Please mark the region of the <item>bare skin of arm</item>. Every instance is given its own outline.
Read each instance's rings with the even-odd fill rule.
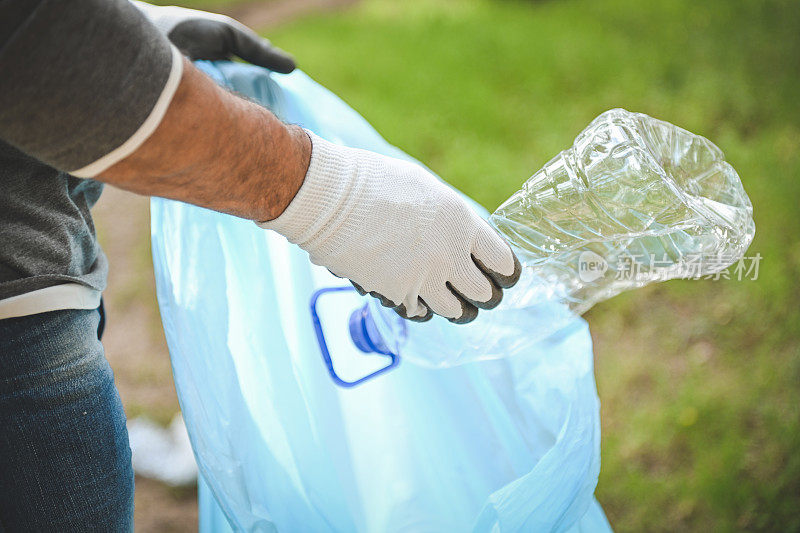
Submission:
[[[185,59],[184,71],[180,84],[164,118],[156,130],[136,151],[101,174],[96,179],[136,193],[174,199],[252,220],[265,221],[278,217],[290,203],[302,184],[309,164],[311,149],[310,139],[301,128],[284,124],[265,108],[234,95],[218,86]]]

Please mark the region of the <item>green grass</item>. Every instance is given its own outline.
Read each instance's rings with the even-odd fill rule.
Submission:
[[[715,140],[739,172],[754,204],[757,234],[749,253],[764,256],[758,281],[677,281],[626,294],[596,307],[588,314],[596,344],[597,381],[603,406],[603,465],[597,494],[615,528],[621,531],[734,530],[800,531],[800,277],[800,224],[797,218],[800,195],[800,12],[795,2],[662,2],[572,0],[547,2],[406,0],[402,2],[374,0],[337,14],[306,18],[269,33],[275,43],[295,53],[302,68],[361,112],[383,135],[492,210],[601,112],[614,106],[645,112]]]

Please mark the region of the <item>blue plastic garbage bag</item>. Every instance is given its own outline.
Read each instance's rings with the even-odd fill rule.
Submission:
[[[319,288],[345,286],[346,282],[311,264],[305,252],[251,222],[174,201],[154,198],[151,203],[153,256],[161,314],[171,356],[177,392],[201,473],[201,531],[233,530],[312,532],[606,531],[610,528],[593,495],[599,471],[599,405],[594,381],[591,341],[586,323],[579,318],[528,353],[509,354],[508,358],[432,370],[406,363],[354,389],[336,387],[323,364],[309,309],[310,296]],[[331,141],[399,157],[409,157],[385,142],[361,116],[302,72],[279,76],[243,63],[200,63],[200,67],[217,81],[269,107],[284,120],[300,124]],[[343,291],[333,306],[319,310],[332,356],[362,362],[376,356],[358,355],[340,318],[364,303],[354,291]]]

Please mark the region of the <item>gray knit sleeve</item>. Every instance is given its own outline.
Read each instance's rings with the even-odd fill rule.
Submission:
[[[166,107],[164,94],[171,83],[174,94],[176,64],[181,65],[180,57],[166,39],[126,0],[5,0],[0,3],[0,138],[24,152],[58,169],[70,172],[90,167],[85,176],[99,174],[98,160],[109,161],[109,154],[119,154],[149,120],[152,132],[154,110]]]

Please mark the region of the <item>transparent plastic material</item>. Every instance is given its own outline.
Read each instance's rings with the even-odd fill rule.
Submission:
[[[735,170],[726,162],[720,149],[708,140],[669,123],[642,114],[616,109],[600,114],[575,140],[572,146],[550,161],[493,213],[489,220],[513,245],[523,264],[545,282],[555,287],[575,312],[583,313],[594,304],[626,290],[669,279],[697,277],[717,272],[742,258],[755,233],[752,205]]]
[[[329,378],[309,307],[321,289],[342,288],[319,295],[315,311],[334,365],[347,378],[350,367],[385,364],[381,356],[365,355],[352,343],[347,319],[373,298],[359,296],[347,282],[310,263],[307,254],[278,235],[259,228],[252,222],[174,201],[154,198],[151,203],[153,257],[159,304],[181,407],[200,471],[200,531],[423,532],[610,531],[607,521],[593,496],[600,467],[599,405],[594,381],[591,339],[586,322],[574,316],[559,332],[524,350],[515,348],[517,334],[512,328],[504,342],[511,357],[435,370],[402,362],[394,369],[354,388],[340,388]],[[354,110],[300,71],[280,76],[249,65],[223,62],[199,66],[218,82],[273,109],[284,120],[300,124],[331,141],[398,157],[409,157],[384,141]]]
[[[503,357],[532,345],[570,322],[572,315],[583,313],[594,304],[626,290],[669,279],[697,277],[717,272],[742,258],[755,233],[752,205],[735,170],[726,162],[720,149],[703,137],[647,115],[616,109],[603,113],[577,136],[572,146],[547,163],[489,217],[489,221],[512,244],[524,268],[519,284],[505,292],[503,303],[493,312],[483,312],[469,325],[455,326],[438,317],[424,324],[408,324],[408,335],[399,335],[407,327],[390,311],[373,302],[368,305],[383,342],[388,344],[406,360],[430,367],[450,366],[470,361]]]

